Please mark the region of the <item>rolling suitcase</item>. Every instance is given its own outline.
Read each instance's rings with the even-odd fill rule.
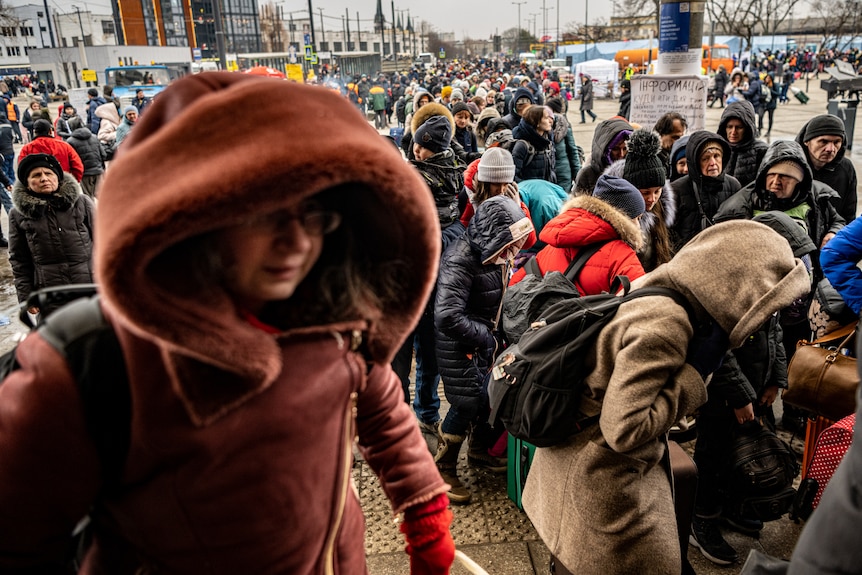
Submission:
[[[802,104],[808,104],[809,98],[805,93],[805,92],[800,89],[793,87],[789,88],[793,93],[795,98]]]
[[[822,495],[832,476],[852,443],[855,424],[855,414],[851,414],[823,430],[816,439],[816,443],[795,501],[791,519],[802,519],[807,520],[818,505]]]
[[[536,447],[533,445],[509,435],[507,447],[507,496],[516,504],[519,509],[523,510],[522,499],[523,490]]]

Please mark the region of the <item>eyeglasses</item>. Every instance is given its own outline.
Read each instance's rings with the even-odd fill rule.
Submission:
[[[246,222],[246,225],[274,233],[287,229],[291,221],[296,220],[307,234],[317,236],[326,235],[336,230],[342,222],[342,215],[335,211],[315,207],[306,209],[300,212],[281,210],[267,214]]]

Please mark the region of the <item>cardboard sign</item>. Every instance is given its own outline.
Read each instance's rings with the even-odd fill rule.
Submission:
[[[630,121],[646,128],[652,128],[660,117],[666,113],[674,111],[681,113],[686,118],[689,132],[705,129],[705,112],[707,92],[707,79],[697,75],[685,76],[636,75],[631,78],[631,89],[632,93]]]

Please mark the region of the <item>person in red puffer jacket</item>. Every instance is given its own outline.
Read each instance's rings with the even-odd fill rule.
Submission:
[[[615,276],[622,275],[634,280],[644,275],[644,270],[636,254],[643,241],[636,219],[645,211],[645,203],[639,190],[622,178],[602,174],[597,183],[593,196],[579,196],[565,203],[560,214],[547,223],[540,234],[539,239],[547,244],[535,257],[542,273],[554,270],[563,273],[584,247],[600,242],[605,243],[586,263],[574,284],[582,296],[609,292]],[[522,268],[512,276],[509,286],[514,285],[526,276],[526,269]]]

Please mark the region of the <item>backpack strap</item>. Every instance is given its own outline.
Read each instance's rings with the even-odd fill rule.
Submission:
[[[565,277],[574,284],[582,269],[588,260],[606,244],[609,243],[606,241],[589,244],[581,249],[564,272]]]
[[[536,260],[536,257],[531,257],[525,262],[524,267],[527,273],[529,273],[541,279],[543,276],[542,272]]]
[[[85,422],[96,448],[102,467],[102,475],[106,490],[117,484],[129,450],[131,429],[131,394],[123,351],[112,327],[106,320],[101,309],[99,295],[87,298],[77,299],[52,313],[37,330],[41,337],[63,356],[69,367],[81,397]]]

